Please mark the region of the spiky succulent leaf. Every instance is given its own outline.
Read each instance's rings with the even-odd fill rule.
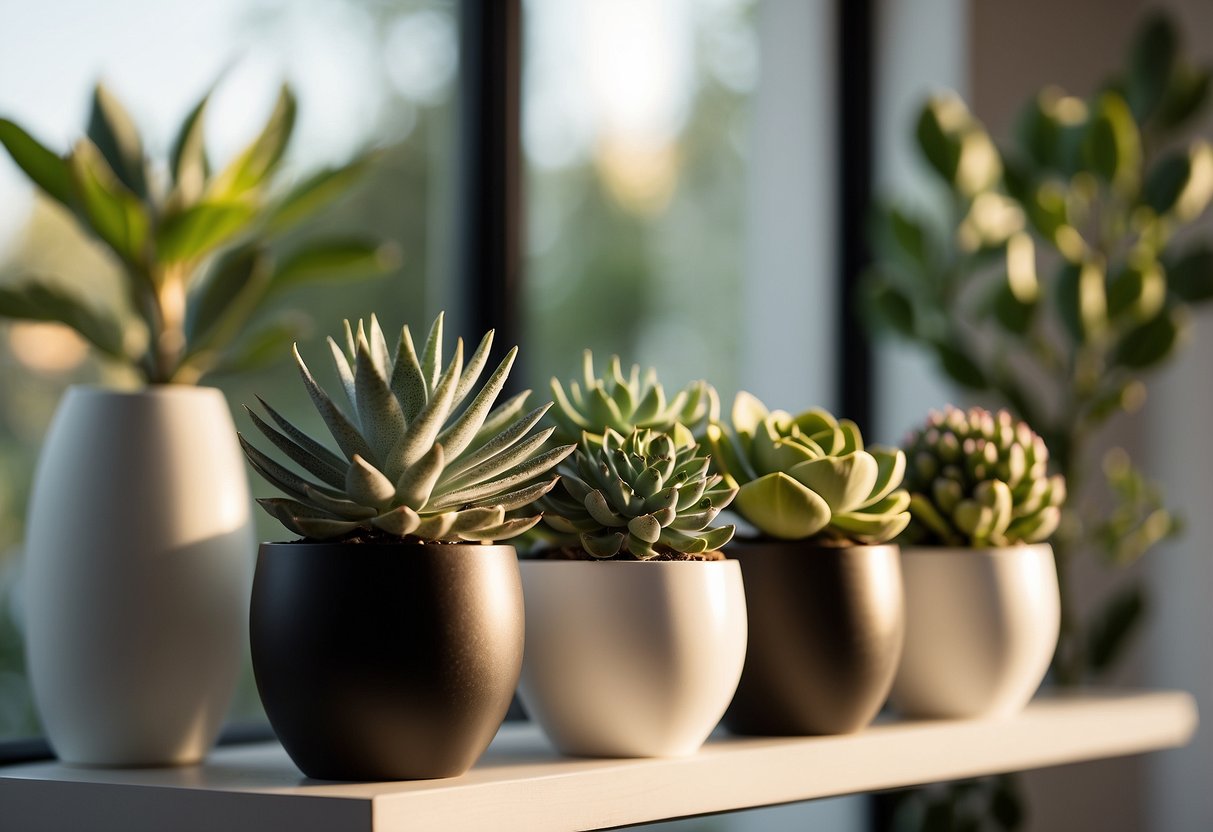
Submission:
[[[715,421],[706,431],[714,468],[740,487],[732,509],[764,535],[787,540],[813,539],[824,542],[867,544],[885,543],[901,532],[909,522],[909,494],[900,488],[907,461],[901,450],[874,446],[866,448],[857,424],[839,419],[819,407],[794,415],[769,408],[754,395],[743,391],[734,399],[730,426]]]
[[[676,423],[668,434],[646,429],[634,429],[626,439],[608,427],[599,439],[585,433],[575,456],[561,467],[560,486],[535,503],[544,512],[543,522],[558,535],[562,544],[578,546],[592,557],[646,560],[661,556],[692,556],[715,551],[731,539],[734,526],[711,526],[719,511],[730,504],[738,491],[708,471],[708,462],[688,429]],[[682,494],[692,497],[683,502]]]
[[[980,547],[1042,542],[1052,535],[1060,521],[1060,509],[1066,498],[1064,478],[1048,475],[1048,451],[1042,439],[1026,424],[1004,410],[994,414],[979,407],[964,411],[951,406],[931,413],[925,425],[911,434],[904,448],[910,462],[905,481],[912,494],[909,538],[925,544]]]
[[[642,372],[637,364],[625,375],[618,356],[612,356],[602,377],[595,372],[592,351],[583,352],[583,370],[581,382],[569,382],[567,390],[557,378],[551,379],[551,389],[555,406],[550,415],[556,427],[556,436],[559,441],[576,442],[587,431],[598,444],[606,430],[610,429],[623,436],[629,436],[637,427],[668,433],[676,423],[690,429],[695,436],[702,435],[708,424],[719,415],[719,400],[715,389],[705,381],[694,381],[668,401],[653,369]]]
[[[539,515],[524,513],[555,486],[550,471],[575,449],[571,444],[543,450],[550,430],[529,435],[546,410],[542,408],[522,415],[529,390],[492,409],[514,359],[513,350],[458,417],[453,411],[471,392],[488,359],[493,333],[487,334],[469,363],[464,367],[462,341],[457,342],[448,366],[441,368],[442,316],[432,325],[423,354],[419,359],[406,326],[393,355],[376,318],[345,329],[344,351],[336,339],[329,339],[339,379],[347,391],[350,413],[344,412],[317,383],[296,348],[295,355],[304,384],[341,453],[312,438],[262,402],[276,428],[250,411],[255,426],[304,473],[299,473],[269,457],[241,437],[241,444],[252,467],[291,498],[260,501],[264,508],[292,531],[312,539],[328,539],[361,530],[435,541],[491,541],[511,538],[536,525]]]

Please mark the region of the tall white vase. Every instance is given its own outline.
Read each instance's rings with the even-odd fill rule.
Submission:
[[[246,640],[248,595],[254,551],[247,480],[231,417],[222,394],[215,389],[167,386],[129,393],[82,387],[69,388],[52,422],[37,469],[29,511],[25,569],[27,660],[36,705],[49,741],[62,761],[91,765],[177,765],[198,762],[214,742],[234,692]]]

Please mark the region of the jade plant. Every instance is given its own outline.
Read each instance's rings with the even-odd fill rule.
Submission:
[[[787,540],[811,539],[816,542],[841,545],[885,543],[897,536],[909,522],[910,495],[900,487],[906,466],[904,454],[896,448],[865,447],[858,427],[848,419],[838,420],[822,409],[810,409],[796,415],[768,409],[759,399],[743,391],[735,397],[730,426],[715,422],[706,429],[713,462],[726,480],[740,486],[732,509],[765,536]]]
[[[556,546],[564,555],[572,558],[631,560],[687,560],[720,559],[718,550],[733,537],[734,525],[712,526],[719,512],[731,502],[737,490],[725,484],[721,476],[709,473],[710,462],[686,427],[676,422],[668,433],[636,428],[625,438],[608,427],[599,439],[586,432],[573,459],[562,466],[559,488],[538,499],[536,506],[544,511],[543,522],[558,535]]]
[[[1004,409],[995,414],[979,407],[964,411],[949,405],[945,410],[932,412],[925,425],[911,433],[904,448],[909,461],[906,484],[911,494],[909,538],[926,545],[979,547],[1045,542],[1057,529],[1066,495],[1064,478],[1060,474],[1048,475],[1049,454],[1042,438]]]
[[[1177,352],[1197,308],[1213,300],[1213,248],[1197,222],[1213,198],[1213,147],[1206,136],[1191,133],[1212,96],[1213,67],[1197,64],[1181,47],[1180,33],[1170,18],[1160,12],[1146,18],[1128,48],[1125,63],[1083,98],[1051,85],[1028,99],[1010,137],[998,144],[958,95],[936,95],[923,105],[916,126],[917,149],[939,198],[917,210],[888,204],[875,217],[872,240],[878,256],[869,278],[871,322],[920,344],[951,380],[1025,419],[1043,438],[1070,494],[1052,543],[1057,558],[1063,613],[1053,678],[1064,686],[1090,682],[1111,671],[1147,613],[1147,591],[1140,580],[1117,581],[1113,592],[1081,609],[1074,599],[1079,557],[1112,568],[1126,568],[1181,527],[1154,487],[1119,448],[1102,461],[1095,457],[1110,421],[1139,410],[1147,398],[1146,377]]]
[[[488,332],[465,366],[461,338],[448,365],[442,370],[443,315],[434,321],[420,356],[406,325],[393,355],[377,320],[373,315],[368,326],[345,324],[345,345],[327,339],[350,412],[343,411],[317,383],[296,348],[294,354],[304,385],[339,450],[313,439],[262,401],[270,423],[247,409],[258,431],[307,474],[296,473],[239,437],[252,468],[288,496],[257,501],[292,532],[309,539],[416,540],[445,542],[505,540],[527,531],[541,519],[538,513],[524,510],[553,488],[558,478],[548,473],[575,449],[573,444],[542,450],[553,429],[531,433],[551,404],[527,410],[528,390],[493,408],[516,357],[517,347],[509,352],[473,397],[472,392],[488,360],[494,332]]]
[[[105,86],[96,86],[86,134],[63,156],[49,149],[11,120],[0,118],[0,144],[42,193],[65,208],[83,230],[97,239],[121,269],[125,302],[105,310],[56,283],[33,278],[0,288],[0,319],[54,321],[73,328],[105,358],[134,369],[146,383],[194,383],[210,373],[249,369],[276,355],[298,336],[298,324],[281,320],[249,327],[262,305],[304,282],[380,273],[395,267],[393,247],[364,238],[311,236],[286,251],[275,243],[349,189],[374,161],[374,154],[363,155],[345,165],[316,172],[286,190],[277,186],[278,175],[295,123],[296,101],[285,86],[267,122],[253,141],[224,166],[213,169],[204,144],[204,122],[210,94],[193,107],[179,129],[166,159],[149,160],[139,131],[117,98]]]
[[[600,377],[595,372],[592,351],[584,350],[582,382],[570,381],[567,391],[558,379],[551,379],[551,390],[556,406],[551,415],[557,429],[556,436],[563,441],[577,442],[585,432],[599,443],[607,428],[627,437],[637,428],[669,433],[676,423],[688,427],[697,437],[718,413],[719,401],[715,389],[705,381],[692,382],[668,400],[654,368],[643,370],[635,364],[625,376],[618,355],[611,356],[606,373]]]

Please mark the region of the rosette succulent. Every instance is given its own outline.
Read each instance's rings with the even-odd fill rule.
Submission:
[[[909,464],[906,482],[911,493],[912,537],[924,544],[981,547],[1043,542],[1057,529],[1066,495],[1065,481],[1061,475],[1048,476],[1049,455],[1044,442],[1028,425],[1004,410],[994,414],[980,407],[964,411],[949,405],[944,411],[931,413],[926,424],[911,434],[905,446]]]
[[[596,374],[591,350],[583,352],[583,377],[581,382],[570,380],[567,391],[557,378],[551,379],[551,390],[556,407],[551,412],[558,440],[577,442],[585,432],[600,444],[607,428],[627,437],[637,428],[671,433],[675,424],[681,424],[697,435],[718,415],[719,401],[715,389],[705,381],[692,382],[668,400],[654,368],[643,371],[635,364],[625,376],[619,356],[613,355],[603,378]]]
[[[724,484],[721,476],[708,473],[710,462],[685,426],[675,423],[670,433],[635,428],[626,439],[609,427],[598,442],[585,433],[574,458],[561,467],[560,487],[536,501],[544,513],[544,523],[564,537],[563,543],[598,559],[702,559],[731,540],[735,526],[711,526],[720,511],[731,502],[737,490]]]
[[[851,420],[838,420],[822,409],[810,409],[794,416],[784,411],[770,411],[759,399],[743,391],[734,399],[731,428],[716,422],[708,427],[707,437],[715,467],[740,488],[732,509],[764,535],[785,540],[813,539],[823,543],[880,544],[895,538],[909,524],[910,495],[900,487],[905,469],[905,457],[901,450],[874,446],[865,449],[859,429]]]
[[[305,434],[263,401],[270,423],[248,409],[255,427],[311,478],[276,462],[240,436],[242,448],[254,469],[288,496],[257,501],[290,530],[311,539],[330,539],[354,533],[435,541],[491,541],[511,538],[531,528],[541,518],[524,510],[553,487],[558,477],[546,475],[576,447],[570,444],[543,451],[552,428],[527,436],[551,405],[526,410],[527,390],[493,409],[518,351],[513,348],[474,396],[470,394],[487,362],[494,334],[489,331],[465,366],[461,338],[446,369],[442,369],[443,316],[438,315],[419,358],[408,327],[404,327],[393,358],[376,317],[372,316],[368,329],[360,321],[355,331],[346,321],[344,349],[331,337],[329,344],[349,409],[348,415],[320,388],[297,350],[293,351],[305,386],[340,452]]]

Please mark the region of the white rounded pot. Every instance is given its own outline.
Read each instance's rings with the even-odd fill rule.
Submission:
[[[569,755],[608,757],[658,757],[690,755],[697,751],[723,716],[741,677],[747,641],[746,604],[739,565],[734,559],[708,562],[524,561],[520,564],[525,604],[525,648],[519,695],[529,714],[539,722],[558,749]]]
[[[254,548],[247,481],[229,410],[220,391],[206,388],[157,386],[134,394],[75,386],[69,389],[52,422],[39,461],[30,504],[26,544],[26,614],[27,662],[36,705],[49,741],[60,758],[69,763],[116,766],[186,764],[198,761],[213,743],[234,692],[246,640],[248,599]]]
[[[1060,603],[1054,555],[1048,543],[984,549],[909,547],[902,550],[906,621],[905,645],[891,697],[894,707],[908,716],[953,718],[1010,716],[1022,709],[1036,692],[1048,669],[1059,637]]]

